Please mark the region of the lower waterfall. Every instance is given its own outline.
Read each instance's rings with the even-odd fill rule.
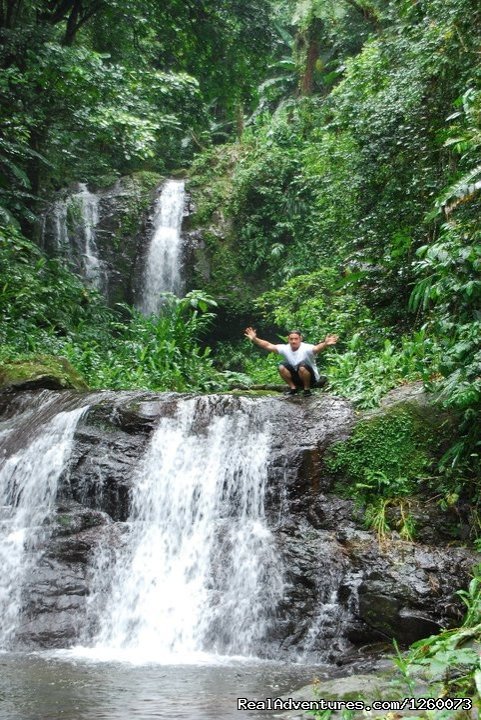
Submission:
[[[268,433],[247,399],[236,410],[218,414],[215,402],[203,397],[180,401],[175,416],[163,418],[156,429],[134,480],[130,513],[123,545],[114,552],[102,550],[97,554],[89,606],[90,619],[98,628],[93,643],[97,652],[116,655],[124,651],[146,660],[204,652],[231,655],[260,655],[283,591],[282,573],[265,515],[264,503],[267,473]]]
[[[346,401],[324,395],[305,402],[276,397],[192,396],[174,393],[124,392],[80,393],[30,389],[0,396],[0,664],[0,720],[68,717],[72,720],[113,719],[237,720],[237,698],[268,698],[289,694],[315,676],[321,679],[374,662],[369,647],[387,634],[414,641],[437,630],[437,623],[454,621],[443,609],[452,607],[453,595],[472,567],[474,554],[470,550],[393,541],[381,547],[376,537],[359,527],[351,503],[333,492],[333,479],[323,474],[323,449],[341,436],[353,413]],[[266,711],[260,708],[248,716],[263,720]]]
[[[37,563],[42,552],[42,546],[48,531],[47,520],[54,510],[59,479],[69,458],[77,423],[86,410],[86,406],[77,409],[57,413],[27,447],[16,452],[5,459],[0,470],[0,559],[2,570],[0,574],[0,649],[8,647],[15,634],[18,620],[22,607],[22,591],[24,583]]]

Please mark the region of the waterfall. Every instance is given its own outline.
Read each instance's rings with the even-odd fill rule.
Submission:
[[[82,213],[84,245],[83,252],[83,274],[88,283],[98,290],[102,290],[104,285],[104,274],[101,263],[98,257],[98,251],[96,241],[96,234],[95,230],[99,220],[99,197],[95,194],[89,191],[86,184],[80,183],[80,193],[73,196],[79,200]]]
[[[345,636],[345,628],[351,617],[357,615],[358,607],[358,588],[362,578],[360,573],[353,572],[351,568],[345,568],[329,538],[325,540],[320,547],[323,560],[316,583],[318,589],[317,604],[317,609],[311,620],[311,624],[302,645],[301,652],[297,659],[307,659],[312,654],[328,659],[338,656],[348,649],[349,643]]]
[[[175,417],[163,418],[157,428],[134,482],[131,513],[124,545],[112,556],[103,550],[97,555],[89,615],[94,616],[99,628],[94,643],[97,652],[111,652],[116,658],[122,651],[146,660],[185,656],[201,652],[246,655],[260,653],[275,617],[276,607],[283,593],[282,573],[264,511],[268,435],[249,401],[245,400],[227,414],[216,414],[216,406],[210,398],[195,398],[180,402]]]
[[[45,523],[54,510],[58,481],[69,458],[76,426],[86,407],[58,413],[49,421],[26,448],[20,449],[4,460],[0,473],[0,561],[1,565],[0,582],[0,649],[8,646],[17,626],[22,607],[22,589],[25,579],[38,562],[42,553],[42,544],[48,533]],[[6,442],[10,440],[8,432]]]
[[[141,296],[140,309],[146,315],[157,313],[162,303],[161,294],[167,292],[179,294],[182,286],[180,270],[181,262],[181,228],[184,209],[184,181],[168,180],[164,185],[157,201],[153,221],[153,232],[147,255]]]
[[[55,250],[56,254],[66,256],[69,260],[73,260],[73,256],[72,249],[68,234],[67,223],[67,203],[61,200],[57,200],[53,203],[52,210],[53,234],[55,241]]]
[[[49,225],[54,242],[52,249],[56,254],[66,257],[69,262],[76,266],[77,270],[90,286],[102,292],[106,292],[107,284],[107,275],[104,263],[100,260],[96,234],[96,229],[99,222],[99,205],[100,199],[98,195],[89,191],[86,183],[79,183],[77,192],[70,194],[64,199],[57,199],[52,206]],[[43,242],[44,248],[46,243],[44,225],[44,237]]]

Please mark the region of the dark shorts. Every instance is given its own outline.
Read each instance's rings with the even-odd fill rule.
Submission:
[[[287,362],[283,362],[279,364],[279,367],[283,366],[285,368],[290,372],[293,381],[297,387],[302,388],[304,384],[300,377],[298,373],[298,368],[303,367],[307,369],[310,373],[311,378],[310,381],[310,387],[312,388],[316,385],[316,381],[315,374],[313,369],[308,363],[304,362],[299,363],[297,369]]]

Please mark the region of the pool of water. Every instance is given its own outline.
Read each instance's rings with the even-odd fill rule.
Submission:
[[[273,714],[266,711],[237,711],[237,698],[262,699],[286,695],[311,681],[314,677],[325,678],[330,675],[329,668],[321,665],[287,664],[255,660],[202,658],[185,660],[182,664],[169,664],[116,661],[85,656],[71,651],[64,651],[56,653],[0,654],[0,720],[148,720],[155,718],[174,720],[229,720],[245,718],[259,720]]]

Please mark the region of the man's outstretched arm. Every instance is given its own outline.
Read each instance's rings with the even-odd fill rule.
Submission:
[[[325,348],[336,344],[339,338],[339,335],[326,335],[325,339],[313,347],[313,352],[317,354],[318,353],[325,349]]]
[[[245,335],[251,342],[264,349],[270,352],[278,352],[276,345],[273,344],[265,340],[263,340],[257,337],[256,329],[249,327],[245,331]]]

